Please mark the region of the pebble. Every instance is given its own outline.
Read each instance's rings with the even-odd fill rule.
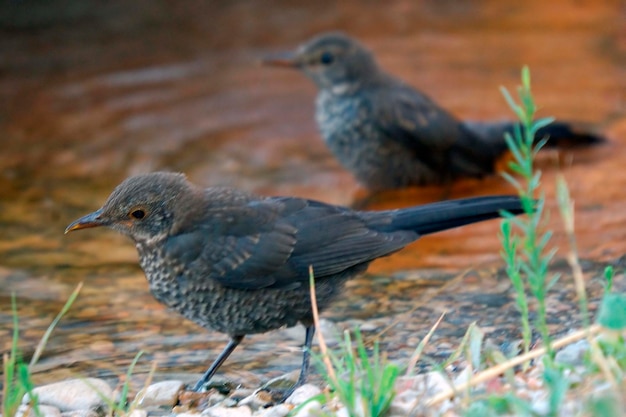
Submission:
[[[238,403],[244,399],[245,399],[256,393],[253,389],[245,388],[238,388],[228,396],[228,398]]]
[[[61,413],[61,417],[99,417],[99,415],[95,410],[91,410],[85,409],[87,410],[77,410],[69,411]]]
[[[126,417],[147,417],[148,413],[148,411],[143,409],[133,409],[131,412],[126,415]]]
[[[210,393],[207,399],[207,405],[210,406],[216,405],[226,400],[226,396],[225,395],[218,392],[213,392],[215,393]]]
[[[255,416],[262,417],[285,417],[293,408],[285,404],[278,404],[278,405],[262,410],[258,413],[255,414]]]
[[[418,404],[420,398],[424,398],[426,397],[421,397],[419,392],[415,390],[409,389],[395,396],[390,406],[389,415],[392,416],[407,416],[411,414]]]
[[[291,389],[297,380],[300,370],[295,370],[288,373],[271,379],[264,384],[261,389],[269,391],[278,391]]]
[[[458,386],[462,384],[468,383],[472,376],[472,372],[471,374],[470,369],[469,367],[465,368],[456,375],[454,379],[454,386]]]
[[[346,406],[342,406],[338,409],[336,413],[336,417],[366,417],[369,413],[366,414],[363,405],[363,401],[361,396],[358,393],[354,401],[355,406],[354,413],[350,412]],[[315,413],[318,414],[320,413]]]
[[[251,408],[252,411],[255,411],[271,403],[273,399],[270,393],[264,390],[259,390],[254,392],[245,398],[239,401],[238,405],[241,406],[245,405]]]
[[[40,405],[48,405],[56,407],[62,412],[77,410],[90,410],[102,408],[106,408],[106,403],[102,397],[108,398],[112,398],[113,392],[111,388],[105,381],[95,378],[87,378],[85,379],[73,379],[36,387],[33,391],[38,397]],[[27,404],[30,400],[29,395],[24,395],[22,403]]]
[[[327,319],[322,318],[320,321],[320,330],[327,345],[330,347],[336,346],[343,341],[343,330],[335,323]],[[296,326],[282,330],[285,336],[301,343],[305,337],[305,328],[302,326]],[[314,340],[314,344],[318,344],[318,336],[316,333]]]
[[[585,353],[590,349],[589,342],[584,339],[568,345],[562,349],[557,352],[555,356],[555,361],[564,364],[574,366],[582,365],[584,359]]]
[[[144,407],[157,406],[155,407],[165,406],[172,407],[177,404],[179,395],[184,386],[183,381],[173,380],[169,380],[167,381],[157,382],[140,391],[134,398],[138,405]]]
[[[285,402],[288,404],[298,405],[317,395],[318,395],[322,392],[320,388],[314,385],[310,384],[304,384],[296,389],[289,397]]]
[[[39,410],[41,413],[42,417],[62,417],[60,410],[56,407],[47,405],[39,405]],[[22,403],[19,407],[14,417],[36,417],[35,413],[31,406]]]
[[[323,414],[321,412],[322,405],[317,401],[310,401],[300,408],[297,413],[294,414],[293,417],[318,417]]]
[[[207,409],[202,412],[202,416],[215,417],[251,417],[252,413],[251,409],[247,406],[235,407],[226,407],[218,405]]]
[[[398,378],[396,382],[396,392],[400,393],[406,390],[412,390],[417,392],[421,396],[433,396],[451,387],[451,380],[440,372],[433,371],[426,373],[420,374],[413,376],[403,376]]]

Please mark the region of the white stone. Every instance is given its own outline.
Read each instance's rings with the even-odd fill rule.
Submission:
[[[555,356],[555,362],[573,366],[577,366],[582,364],[585,354],[590,348],[588,341],[583,339],[576,342],[568,345],[562,349],[557,352]]]
[[[247,406],[235,407],[224,407],[218,405],[205,410],[202,414],[211,417],[251,417],[252,413],[251,409]]]
[[[292,417],[319,417],[321,414],[321,409],[322,407],[319,401],[310,401],[300,408],[299,411]]]
[[[265,409],[260,410],[260,412],[255,414],[255,416],[262,417],[285,417],[290,412],[292,408],[285,404],[278,404],[278,405]]]
[[[319,331],[321,332],[327,345],[330,347],[336,346],[343,341],[343,330],[333,322],[327,319],[321,319]],[[281,330],[285,338],[290,338],[300,343],[304,342],[305,334],[305,328],[299,325]],[[318,343],[318,336],[316,332],[314,339],[314,345]]]
[[[211,393],[210,393],[206,401],[207,406],[213,406],[220,403],[224,402],[227,398],[225,395],[216,391]]]
[[[261,388],[262,389],[270,391],[274,390],[287,389],[293,386],[297,380],[300,372],[299,368],[290,372],[271,379],[264,384]]]
[[[423,396],[432,396],[450,388],[452,385],[451,381],[441,372],[434,371],[426,373],[407,377],[408,376],[399,377],[396,382],[396,392],[402,392],[406,390],[411,390],[416,391]]]
[[[544,399],[537,400],[532,402],[531,405],[531,409],[536,413],[538,413],[535,415],[548,415],[550,408],[548,400],[544,398]]]
[[[143,409],[133,409],[128,415],[127,413],[127,417],[147,417],[148,413],[148,411]]]
[[[272,402],[272,398],[271,394],[264,390],[257,390],[238,402],[238,406],[243,406],[245,405],[251,408],[252,411],[255,411],[259,409],[264,407]]]
[[[142,390],[136,395],[135,400],[137,404],[144,407],[155,406],[164,406],[173,407],[178,401],[178,397],[184,386],[183,381],[173,380],[154,383]]]
[[[411,413],[419,403],[419,398],[425,398],[416,390],[409,389],[402,392],[395,396],[390,406],[389,415],[392,416],[406,416],[411,415]]]
[[[469,369],[470,368],[466,368],[459,372],[458,374],[454,379],[454,385],[456,386],[469,382],[472,376],[472,374]]]
[[[298,405],[317,395],[318,395],[322,392],[320,388],[314,385],[310,384],[304,384],[296,389],[285,401],[287,404],[291,404]]]
[[[335,414],[336,417],[351,417],[351,416],[347,408],[348,407],[343,406],[337,410]]]
[[[90,410],[89,409],[85,410],[74,410],[61,413],[61,417],[99,417],[98,413],[94,410]]]
[[[61,417],[61,412],[57,407],[46,405],[39,405],[39,410],[43,417]],[[37,417],[32,407],[23,403],[19,407],[14,417]]]
[[[88,410],[106,407],[106,403],[102,397],[108,398],[112,398],[113,392],[111,388],[105,381],[95,378],[87,378],[85,379],[72,379],[37,387],[32,391],[38,396],[39,404],[57,407],[61,412],[77,410]],[[29,402],[29,396],[25,395],[22,402],[25,404]]]

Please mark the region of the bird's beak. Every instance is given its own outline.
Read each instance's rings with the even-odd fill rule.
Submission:
[[[266,58],[261,61],[263,65],[279,67],[293,68],[297,68],[301,65],[296,55],[291,53],[288,53]]]
[[[69,232],[77,230],[82,229],[97,227],[106,225],[108,223],[103,219],[101,217],[102,213],[102,209],[99,210],[84,216],[76,220],[67,226],[64,233],[66,234]]]

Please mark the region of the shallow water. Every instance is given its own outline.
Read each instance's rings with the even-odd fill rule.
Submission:
[[[157,359],[159,373],[193,379],[217,353],[227,338],[205,331],[167,311],[151,298],[132,243],[110,231],[96,230],[64,236],[62,230],[73,219],[99,207],[113,187],[127,175],[161,169],[184,171],[194,182],[205,185],[228,185],[266,194],[297,195],[347,205],[361,192],[351,176],[336,164],[319,138],[313,120],[314,87],[299,73],[259,66],[259,60],[268,54],[288,50],[315,33],[337,28],[350,32],[372,48],[385,68],[423,90],[460,117],[471,119],[509,118],[510,114],[497,88],[517,86],[521,65],[530,65],[536,99],[542,108],[541,115],[588,122],[611,141],[604,146],[561,154],[546,150],[540,160],[560,254],[567,248],[553,200],[555,177],[560,170],[568,180],[576,206],[579,251],[583,257],[596,260],[613,259],[626,252],[626,176],[621,173],[626,157],[626,49],[625,8],[618,2],[503,2],[491,0],[468,2],[392,2],[382,9],[376,2],[294,4],[275,0],[259,8],[254,2],[128,2],[112,1],[104,5],[56,0],[46,5],[28,1],[9,3],[0,12],[0,312],[0,349],[8,349],[11,328],[10,293],[17,294],[23,350],[27,355],[78,282],[85,281],[81,295],[53,337],[35,374],[38,384],[72,374],[119,377],[139,349],[147,351],[137,373],[144,376],[152,359]],[[346,299],[326,314],[341,326],[374,321],[381,328],[412,308],[410,302],[467,268],[479,269],[499,265],[497,222],[487,222],[425,238],[400,253],[372,264],[371,275],[351,283]],[[288,331],[248,338],[220,373],[251,384],[297,367],[300,333]],[[479,181],[461,181],[452,188],[451,198],[511,192],[503,179],[495,177]],[[388,195],[374,207],[399,207],[436,200],[443,194],[441,188],[433,187]],[[433,322],[446,305],[445,298],[430,306]],[[428,279],[416,279],[415,269]],[[408,347],[397,356],[411,355]]]

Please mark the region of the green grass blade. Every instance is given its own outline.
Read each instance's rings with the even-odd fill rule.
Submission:
[[[31,359],[29,366],[34,366],[39,359],[54,329],[64,315],[68,312],[78,295],[83,286],[83,282],[80,282],[74,290],[66,302],[61,310],[49,326],[38,344],[36,349]]]

